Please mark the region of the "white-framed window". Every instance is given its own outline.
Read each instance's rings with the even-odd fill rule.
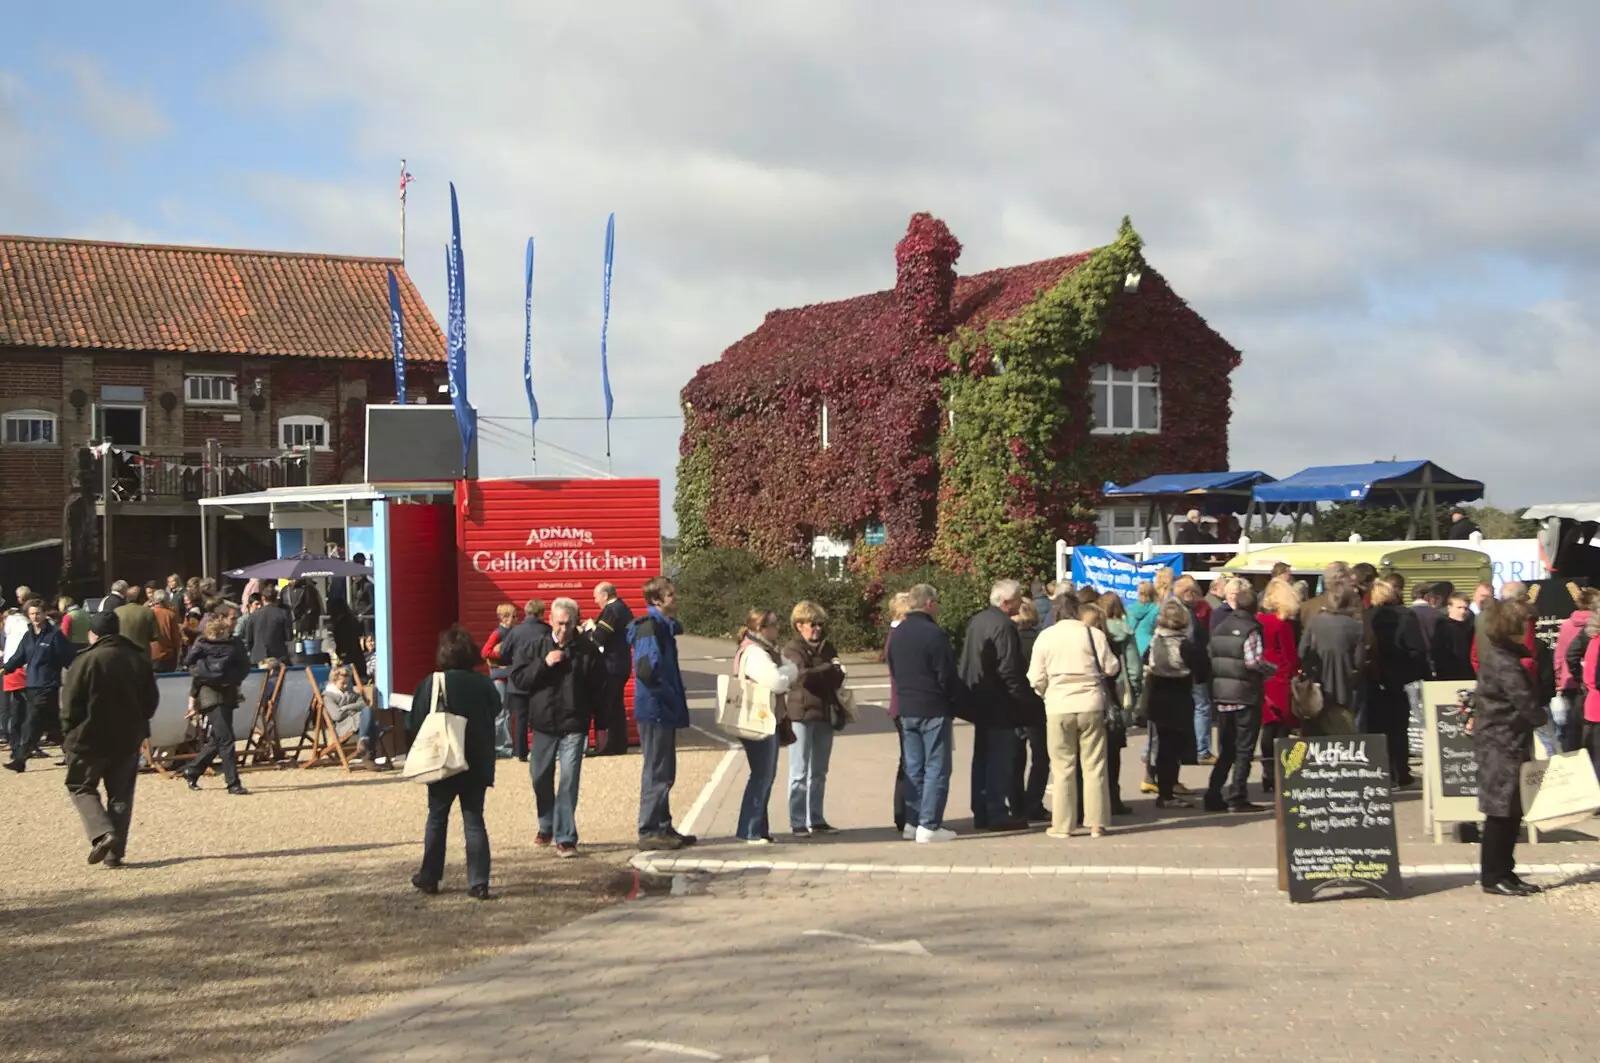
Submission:
[[[5,413],[0,420],[0,441],[6,446],[55,446],[58,442],[56,416],[46,411],[36,410],[20,410]]]
[[[203,374],[188,374],[186,378],[186,402],[190,405],[218,405],[237,406],[236,379],[231,375]]]
[[[853,546],[850,542],[833,538],[829,536],[814,536],[812,544],[813,570],[826,578],[835,580],[844,578],[848,570],[848,557]]]
[[[279,422],[281,448],[286,450],[295,449],[303,449],[328,450],[328,423],[326,419],[314,416],[299,415],[281,418]]]
[[[825,397],[821,402],[820,419],[820,434],[821,446],[824,450],[831,446],[831,436],[830,413],[828,401]]]
[[[1098,513],[1095,546],[1122,546],[1135,544],[1143,540],[1142,514],[1138,506],[1114,506],[1101,509]]]
[[[1101,433],[1128,433],[1157,432],[1161,431],[1159,372],[1156,367],[1146,366],[1130,370],[1101,365],[1093,367],[1091,373],[1094,431]]]

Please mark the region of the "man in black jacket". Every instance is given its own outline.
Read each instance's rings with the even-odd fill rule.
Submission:
[[[267,585],[261,592],[262,605],[256,612],[250,615],[248,628],[250,661],[258,666],[269,660],[275,660],[285,664],[289,663],[291,650],[290,644],[294,637],[293,619],[289,610],[280,603],[278,587]]]
[[[511,669],[508,685],[528,691],[528,721],[532,732],[530,768],[538,821],[537,846],[547,846],[554,840],[557,857],[577,856],[578,837],[575,816],[583,757],[591,722],[605,690],[606,675],[599,651],[586,635],[578,631],[579,609],[573,598],[557,598],[550,608],[551,631],[519,644]],[[559,790],[555,788],[559,758]]]
[[[596,719],[597,737],[597,755],[626,755],[628,744],[625,692],[632,669],[631,651],[627,639],[627,630],[633,619],[632,611],[618,595],[614,584],[605,581],[594,588],[594,600],[601,611],[594,627],[593,636],[605,663],[606,682],[602,708]]]
[[[989,607],[972,616],[966,629],[960,667],[960,679],[970,689],[976,714],[971,781],[971,799],[975,828],[982,830],[1003,831],[1026,829],[1026,820],[1012,817],[1005,806],[1018,739],[1016,728],[1043,721],[1043,705],[1026,680],[1028,663],[1022,656],[1020,637],[1012,617],[1021,609],[1022,587],[1016,580],[1001,580],[992,586]]]
[[[909,590],[910,610],[889,643],[886,657],[902,729],[902,749],[910,795],[905,838],[921,843],[946,842],[957,836],[943,825],[952,762],[954,717],[967,713],[968,692],[963,686],[949,638],[935,620],[939,606],[937,589],[920,583]]]
[[[35,598],[26,602],[25,611],[29,626],[10,658],[3,662],[0,673],[25,670],[27,714],[25,718],[13,726],[19,730],[12,738],[11,758],[3,767],[18,774],[26,770],[27,760],[48,732],[53,732],[60,718],[59,695],[63,673],[73,661],[76,647],[49,621],[43,602]]]
[[[148,722],[159,706],[158,686],[144,650],[119,635],[119,622],[115,612],[101,612],[89,620],[89,645],[79,654],[64,678],[61,703],[67,761],[66,785],[91,845],[88,862],[120,867],[125,854],[142,743],[149,734]],[[100,786],[105,789],[105,804],[101,802]]]
[[[501,641],[499,652],[502,661],[514,663],[525,649],[550,634],[551,628],[544,620],[546,604],[541,598],[527,601],[523,623],[512,628]],[[508,675],[505,701],[508,712],[513,749],[520,762],[529,761],[528,706],[529,690],[519,686],[514,676]]]

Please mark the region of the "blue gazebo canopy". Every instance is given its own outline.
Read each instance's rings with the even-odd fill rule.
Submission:
[[[1274,478],[1260,471],[1230,471],[1222,472],[1179,474],[1158,474],[1122,487],[1109,482],[1104,485],[1103,494],[1108,497],[1149,496],[1166,496],[1228,491],[1247,491],[1258,484],[1274,482]]]
[[[1415,505],[1418,491],[1430,495],[1434,503],[1453,504],[1477,500],[1484,496],[1483,482],[1463,479],[1426,460],[1417,460],[1307,468],[1281,480],[1256,486],[1252,495],[1257,502],[1272,505],[1330,502],[1353,502],[1368,508],[1409,508]]]

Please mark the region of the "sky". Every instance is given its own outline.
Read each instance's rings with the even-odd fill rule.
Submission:
[[[669,534],[681,386],[773,310],[893,286],[893,245],[916,210],[938,214],[964,244],[960,273],[1054,257],[1107,242],[1126,213],[1144,236],[1149,262],[1242,354],[1231,417],[1231,466],[1287,475],[1306,465],[1424,457],[1487,484],[1490,502],[1504,506],[1600,496],[1588,432],[1600,383],[1600,66],[1591,62],[1600,6],[1589,2],[1217,0],[1113,5],[1046,0],[805,0],[557,3],[372,0],[127,4],[64,1],[11,11],[0,69],[0,232],[376,255],[399,253],[398,160],[413,173],[407,226],[407,268],[442,321],[449,182],[460,194],[468,290],[471,397],[489,423],[484,475],[531,472],[521,374],[523,245],[537,238],[533,342],[542,474],[606,468],[599,365],[602,253],[607,213],[618,216],[609,346],[615,406],[610,467],[619,475],[660,477]]]

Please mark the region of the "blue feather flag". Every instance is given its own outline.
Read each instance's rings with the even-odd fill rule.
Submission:
[[[397,404],[406,405],[405,357],[403,324],[398,282],[394,271],[391,267],[387,272],[387,280],[390,316],[390,321]]]
[[[462,442],[463,472],[470,472],[470,455],[475,434],[475,412],[468,402],[468,389],[465,317],[465,272],[460,230],[459,212],[456,191],[452,182],[450,186],[452,235],[447,257],[448,319],[448,346],[447,359],[449,390]]]
[[[606,230],[603,284],[603,315],[601,341],[602,375],[607,430],[609,434],[609,422],[612,416],[614,404],[608,369],[607,338],[611,300],[614,246],[615,214],[609,216]]]
[[[527,242],[525,257],[525,333],[523,374],[531,421],[530,432],[535,429],[539,418],[539,409],[534,390],[532,373],[531,340],[533,286],[535,247],[535,239],[530,236]]]

